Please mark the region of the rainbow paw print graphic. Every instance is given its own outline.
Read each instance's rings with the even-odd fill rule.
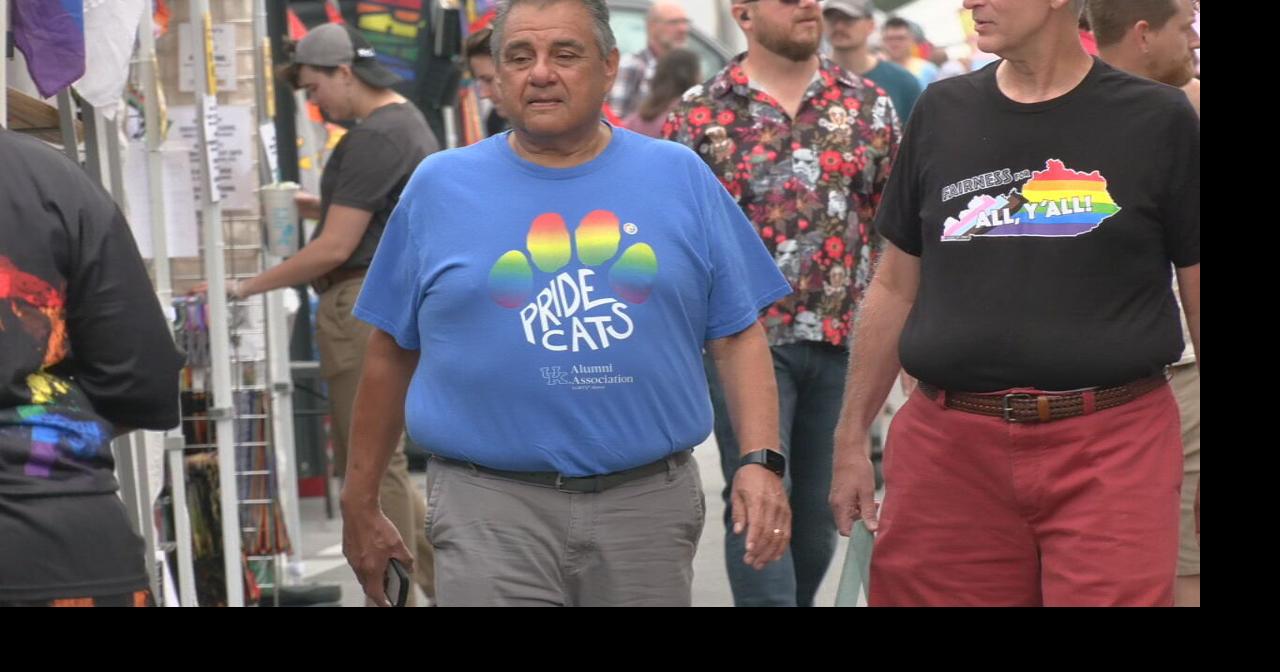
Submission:
[[[545,213],[535,218],[528,231],[526,250],[511,250],[501,256],[489,272],[489,289],[492,300],[504,308],[519,309],[520,322],[526,341],[552,351],[591,351],[604,349],[634,334],[634,324],[628,312],[630,306],[644,303],[650,296],[658,270],[657,258],[651,246],[642,242],[632,244],[619,254],[624,232],[629,236],[639,232],[635,224],[622,225],[615,213],[597,209],[585,215],[571,236],[564,218],[556,213]],[[535,267],[538,272],[549,275],[535,283]],[[607,287],[599,283],[597,268],[606,279]],[[535,294],[535,284],[543,287]]]

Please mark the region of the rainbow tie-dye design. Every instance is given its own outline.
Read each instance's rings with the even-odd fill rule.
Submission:
[[[609,271],[609,284],[621,298],[631,304],[642,304],[648,299],[657,271],[657,259],[652,247],[643,243],[638,243],[628,248]]]
[[[619,220],[614,213],[603,210],[597,210],[590,213],[582,220],[577,231],[576,242],[579,260],[586,266],[593,267],[602,264],[615,254],[621,239]]]
[[[551,213],[538,216],[532,224],[527,236],[527,248],[534,263],[541,272],[553,273],[566,265],[570,260],[572,252],[570,244],[570,236],[566,224],[560,215]]]
[[[17,408],[18,415],[30,430],[31,440],[31,451],[29,460],[24,467],[24,473],[28,476],[47,479],[51,477],[54,467],[62,452],[59,447],[63,446],[73,455],[83,460],[90,460],[107,445],[110,439],[103,423],[99,422],[73,419],[51,411],[44,406],[30,405]]]
[[[619,218],[612,211],[594,210],[581,220],[571,240],[564,218],[556,213],[545,213],[534,218],[526,239],[528,256],[521,250],[512,250],[504,253],[493,266],[489,275],[490,297],[503,308],[518,308],[527,303],[533,295],[533,273],[529,259],[540,272],[551,274],[562,271],[570,264],[576,246],[578,262],[585,267],[600,266],[617,255],[622,236]],[[618,297],[630,304],[642,304],[649,298],[658,270],[657,256],[651,246],[645,243],[637,243],[628,247],[617,259],[608,272],[609,285]]]
[[[1068,169],[1061,160],[1049,159],[1044,171],[1034,171],[1031,178],[1022,188],[1001,196],[978,195],[972,198],[958,217],[948,218],[944,224],[941,239],[945,241],[966,241],[978,237],[1073,237],[1089,233],[1121,210],[1109,193],[1106,179],[1097,171],[1086,173]]]
[[[66,318],[66,299],[63,291],[37,276],[23,271],[8,257],[0,255],[0,331],[10,331],[13,336],[23,336],[27,346],[41,358],[38,370],[30,372],[25,380],[31,403],[10,409],[0,409],[0,434],[23,434],[30,447],[23,473],[30,478],[53,479],[59,459],[74,458],[83,461],[95,460],[101,451],[109,452],[110,433],[106,423],[87,414],[88,402],[70,381],[50,373],[46,369],[62,362],[70,352]],[[11,439],[16,443],[25,439]]]
[[[374,48],[379,62],[407,82],[413,82],[416,78],[420,47],[419,33],[427,28],[427,20],[423,11],[422,0],[362,0],[356,7],[356,24]]]
[[[493,300],[504,308],[518,308],[528,300],[533,288],[532,271],[523,253],[515,250],[506,253],[497,261],[491,270],[489,278],[490,293]]]

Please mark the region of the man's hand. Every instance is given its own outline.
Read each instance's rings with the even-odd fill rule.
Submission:
[[[734,524],[733,534],[747,534],[746,553],[743,559],[744,563],[760,571],[768,564],[781,558],[789,546],[791,535],[791,514],[788,498],[783,487],[781,478],[763,466],[751,464],[739,468],[734,478],[731,503]]]
[[[778,399],[772,358],[764,331],[759,322],[755,322],[737,334],[708,342],[725,395],[735,434],[741,446],[757,449],[778,445]],[[731,509],[734,522],[733,534],[747,534],[743,562],[757,570],[781,558],[789,546],[791,534],[791,513],[788,499],[780,477],[762,465],[750,464],[738,468],[732,486]]]
[[[869,458],[869,437],[864,433],[845,437],[837,431],[837,456],[852,456],[848,459],[837,459],[834,464],[831,492],[829,498],[829,503],[839,535],[850,537],[854,521],[860,517],[870,531],[874,533],[878,527],[878,504],[874,502],[875,488],[874,468]]]
[[[887,242],[869,288],[860,305],[840,419],[835,432],[833,451],[833,476],[829,503],[838,532],[845,537],[851,535],[854,519],[861,518],[870,532],[878,530],[878,508],[875,502],[875,475],[870,459],[869,432],[902,368],[898,352],[898,344],[906,321],[916,301],[920,279],[920,259]]]
[[[321,214],[321,198],[317,195],[299,190],[295,195],[294,199],[300,216],[306,219],[319,219]]]
[[[233,299],[240,299],[244,298],[242,284],[240,280],[229,280],[226,289],[227,296]],[[208,290],[208,281],[201,281],[190,290],[189,294],[207,294]]]
[[[410,380],[418,365],[419,351],[401,349],[392,336],[377,328],[370,333],[353,410],[353,421],[348,441],[349,451],[346,478],[341,497],[344,554],[368,597],[378,606],[388,606],[383,583],[389,558],[395,557],[412,573],[413,558],[398,532],[380,509],[378,495],[381,483],[404,427],[404,402]]]
[[[404,565],[407,572],[412,576],[414,560],[395,527],[379,508],[354,511],[343,508],[343,554],[355,573],[367,597],[379,606],[386,607],[392,606],[387,599],[384,588],[384,577],[390,558],[394,557]]]

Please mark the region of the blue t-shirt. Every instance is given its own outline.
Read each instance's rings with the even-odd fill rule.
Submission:
[[[422,352],[406,398],[406,425],[412,439],[436,455],[503,470],[554,471],[573,476],[597,475],[635,467],[697,445],[712,431],[712,416],[701,358],[703,342],[740,333],[758,319],[759,311],[792,291],[745,216],[701,159],[683,146],[615,128],[609,146],[594,160],[568,169],[545,168],[519,158],[510,147],[508,134],[427,158],[416,170],[387,226],[353,313],[394,337],[401,347]]]

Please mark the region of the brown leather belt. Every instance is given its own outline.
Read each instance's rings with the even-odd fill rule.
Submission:
[[[367,273],[368,267],[360,267],[358,268],[338,268],[322,276],[313,282],[313,286],[317,293],[322,294],[329,289],[343,282],[364,277]]]
[[[1064,393],[1038,393],[982,394],[958,392],[945,392],[945,407],[970,413],[1001,418],[1010,423],[1022,423],[1047,422],[1079,416],[1123,405],[1167,384],[1165,376],[1154,376],[1123,385]],[[918,389],[928,398],[936,401],[942,390],[922,381]]]

